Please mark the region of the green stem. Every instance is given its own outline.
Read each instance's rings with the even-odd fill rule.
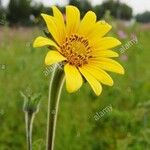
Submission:
[[[60,97],[63,85],[64,85],[64,73],[62,69],[58,67],[55,67],[55,68],[50,81],[49,90],[48,106],[48,110],[47,127],[47,150],[54,150],[55,135],[56,129],[56,125],[58,112]]]
[[[32,114],[28,112],[26,112],[25,115],[26,131],[27,144],[28,150],[32,150],[32,130],[33,126],[34,114]]]

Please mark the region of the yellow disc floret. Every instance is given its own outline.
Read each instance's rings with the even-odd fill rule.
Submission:
[[[92,57],[91,53],[92,51],[92,50],[89,44],[88,39],[87,39],[82,36],[75,34],[74,34],[69,37],[67,37],[64,43],[61,47],[61,52],[63,56],[67,58],[68,62],[72,65],[75,65],[77,67],[81,67],[83,65],[88,63],[88,59]]]

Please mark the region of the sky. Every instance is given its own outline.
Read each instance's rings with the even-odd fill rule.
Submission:
[[[150,0],[120,0],[120,2],[123,2],[127,4],[133,8],[133,10],[134,14],[141,13],[147,10],[148,11],[150,11]],[[67,3],[68,0],[33,0],[36,2],[42,2],[44,5],[49,6],[57,4],[62,5],[68,4]],[[101,2],[106,0],[104,0],[88,0],[91,1],[92,5],[95,5],[103,3]],[[6,5],[8,4],[9,0],[2,0],[3,5],[7,6]]]

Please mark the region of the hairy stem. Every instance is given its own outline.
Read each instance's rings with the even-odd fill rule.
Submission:
[[[48,106],[48,110],[47,127],[47,150],[54,150],[55,135],[56,129],[56,125],[58,112],[60,97],[62,89],[64,82],[64,73],[62,69],[58,67],[55,67],[55,68],[50,81],[49,90]]]
[[[34,114],[32,113],[26,112],[25,115],[26,131],[27,144],[28,150],[32,150],[32,130],[33,126]]]

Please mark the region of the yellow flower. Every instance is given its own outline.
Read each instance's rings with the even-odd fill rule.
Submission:
[[[53,17],[45,14],[41,14],[45,21],[48,29],[53,38],[52,39],[45,38],[41,36],[35,39],[33,46],[35,47],[50,46],[54,47],[47,54],[45,61],[45,65],[51,65],[55,63],[61,62],[65,62],[64,70],[66,79],[66,85],[67,91],[71,93],[77,91],[82,85],[83,81],[83,77],[86,79],[94,91],[96,95],[100,95],[102,88],[101,83],[107,85],[112,86],[113,82],[112,78],[105,71],[109,71],[121,74],[124,74],[124,69],[119,63],[109,58],[115,57],[119,57],[117,53],[111,50],[113,48],[121,44],[120,41],[112,37],[103,37],[111,29],[110,25],[103,21],[97,21],[95,13],[91,11],[87,12],[80,22],[80,12],[76,7],[68,5],[70,6],[66,6],[66,22],[64,19],[62,14],[57,7],[53,6]]]

